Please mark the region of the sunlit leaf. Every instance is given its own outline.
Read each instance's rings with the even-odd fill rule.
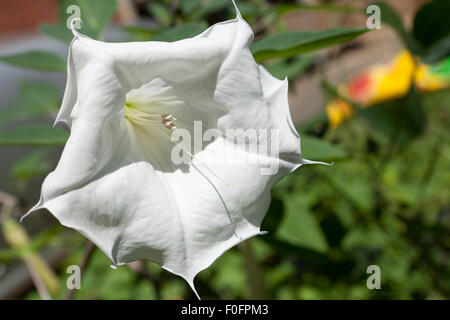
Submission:
[[[312,214],[295,195],[287,197],[288,201],[285,202],[286,208],[283,218],[277,230],[275,237],[278,239],[297,246],[306,248],[321,252],[325,252],[328,248],[326,240],[320,226]]]
[[[124,26],[123,25],[122,30],[126,32],[128,35],[127,41],[148,41],[154,36],[158,33],[158,30],[141,27],[135,26]]]
[[[312,159],[318,161],[323,161],[330,162],[339,160],[344,159],[348,157],[348,153],[340,147],[336,145],[331,144],[325,140],[310,136],[302,135],[301,137],[302,157],[308,159]]]

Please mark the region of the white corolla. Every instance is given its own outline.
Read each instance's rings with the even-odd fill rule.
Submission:
[[[61,108],[55,123],[65,123],[70,130],[70,136],[56,169],[47,176],[43,184],[39,202],[29,213],[42,208],[49,210],[62,224],[78,231],[95,243],[109,258],[114,266],[145,258],[184,278],[194,290],[193,280],[197,273],[206,268],[225,251],[248,238],[260,234],[260,226],[270,204],[270,189],[281,178],[309,161],[302,159],[300,151],[300,138],[292,124],[287,97],[288,82],[275,79],[260,65],[255,62],[249,48],[253,40],[252,30],[238,12],[235,19],[215,24],[196,37],[169,43],[157,42],[107,43],[91,39],[73,30],[75,36],[69,49],[67,84]],[[214,139],[210,137],[192,149],[188,143],[172,138],[180,130],[194,134],[194,122],[201,122],[203,127],[216,132]],[[257,135],[244,140],[252,146],[265,147],[260,141],[269,141],[276,153],[262,154],[251,148],[242,148],[242,143],[227,137],[228,130],[240,132],[255,131]],[[190,160],[182,163],[173,161],[173,150],[177,146]],[[266,175],[262,169],[276,164],[277,169]],[[247,161],[250,154],[259,161]],[[224,157],[234,161],[216,161]],[[275,131],[277,139],[270,138]],[[266,139],[258,139],[265,133]]]

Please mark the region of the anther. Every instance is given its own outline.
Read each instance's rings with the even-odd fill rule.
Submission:
[[[173,115],[169,114],[162,114],[161,117],[162,118],[161,122],[167,129],[172,130],[172,131],[176,129],[176,127],[175,123],[176,119]]]

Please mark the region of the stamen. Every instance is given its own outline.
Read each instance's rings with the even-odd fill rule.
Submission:
[[[171,138],[170,133],[177,129],[175,122],[178,119],[171,114],[164,114],[143,112],[131,103],[127,102],[125,105],[125,118],[132,123],[136,125],[140,125],[146,127],[160,127],[161,125],[168,130],[163,132],[168,133],[167,137],[171,142],[178,146],[192,158],[191,164],[212,186],[221,200],[224,206],[231,224],[233,224],[233,220],[223,199],[215,185],[198,167],[197,163],[203,167],[213,175],[217,179],[225,185],[228,186],[230,185],[226,182],[205,164],[201,161],[194,157],[194,155],[187,150],[178,142],[173,141]],[[234,235],[240,239],[243,239],[234,231],[233,230]]]
[[[125,118],[131,122],[135,124],[144,126],[149,127],[158,127],[162,124],[165,128],[172,132],[177,129],[175,122],[177,119],[171,114],[146,113],[134,108],[128,102],[125,106]],[[178,146],[191,157],[192,161],[196,161],[213,175],[220,181],[227,186],[230,186],[228,184],[205,164],[198,159],[194,159],[194,155],[192,154],[177,142],[173,141],[170,138],[168,139]]]
[[[175,122],[177,120],[173,115],[169,114],[162,114],[161,117],[162,118],[161,123],[168,129],[172,131],[173,131],[176,129]]]

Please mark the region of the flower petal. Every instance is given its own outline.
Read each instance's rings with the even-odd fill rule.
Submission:
[[[114,264],[121,264],[144,258],[150,259],[168,270],[185,278],[192,287],[195,275],[207,267],[227,249],[250,237],[261,233],[260,226],[270,204],[270,188],[285,175],[309,161],[301,159],[300,139],[292,123],[287,98],[288,83],[274,78],[254,60],[249,49],[254,34],[239,14],[236,19],[214,25],[196,37],[171,43],[157,42],[107,44],[78,34],[71,45],[68,62],[68,80],[64,99],[57,121],[64,121],[71,129],[71,134],[57,167],[44,181],[40,201],[32,210],[47,208],[63,224],[79,231],[101,248]],[[201,120],[207,129],[216,129],[222,136],[192,152],[193,160],[188,164],[176,164],[170,159],[174,145],[164,127],[145,126],[149,122],[126,120],[125,103],[136,112],[161,114],[169,112],[177,117],[177,125],[195,135],[195,120]],[[257,135],[249,138],[254,150],[248,150],[227,135],[228,130],[255,130]],[[255,151],[264,146],[263,141],[276,148],[276,153],[262,155]],[[261,174],[268,166],[276,169],[270,174]],[[234,159],[232,163],[217,160],[230,158]],[[277,132],[276,138],[266,132]]]

